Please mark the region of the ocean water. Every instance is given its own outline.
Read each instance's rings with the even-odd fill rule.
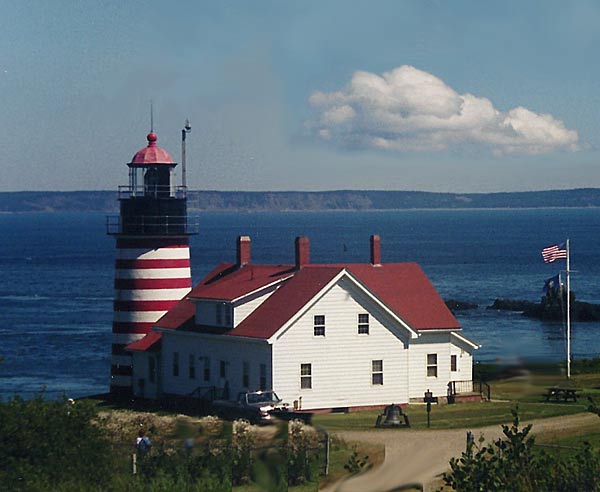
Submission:
[[[369,262],[369,235],[381,234],[383,262],[418,261],[444,299],[452,298],[478,304],[478,309],[456,313],[467,337],[483,346],[475,353],[478,361],[529,359],[559,361],[565,358],[564,324],[536,321],[511,312],[498,312],[486,309],[498,297],[539,301],[544,281],[566,267],[563,260],[547,266],[541,259],[541,247],[571,238],[572,288],[579,300],[600,303],[598,243],[600,236],[600,209],[455,210],[420,210],[376,212],[200,213],[200,234],[191,240],[192,273],[196,282],[220,261],[235,261],[235,242],[238,235],[251,235],[253,262],[294,263],[294,237],[304,235],[311,239],[311,262]],[[48,397],[63,395],[76,397],[106,392],[109,384],[114,255],[114,238],[106,236],[104,214],[0,214],[0,358],[0,398],[6,398],[16,393],[26,396],[43,390]],[[572,357],[587,358],[600,355],[600,323],[572,323]]]

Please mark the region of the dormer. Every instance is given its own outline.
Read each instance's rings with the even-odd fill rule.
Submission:
[[[195,325],[220,329],[231,329],[236,327],[259,306],[288,278],[293,274],[293,267],[289,265],[271,266],[251,264],[251,239],[247,236],[239,236],[237,240],[237,260],[235,264],[226,265],[222,271],[215,277],[211,277],[203,287],[192,292],[189,298],[195,305]]]
[[[225,329],[232,329],[238,325],[265,301],[268,297],[274,293],[277,289],[288,277],[277,281],[231,300],[198,298],[189,298],[196,304],[195,313],[195,325],[206,326]]]
[[[233,328],[233,304],[229,301],[225,300],[203,299],[194,300],[196,305],[195,316],[195,324],[198,325],[208,326],[218,328],[229,329]]]

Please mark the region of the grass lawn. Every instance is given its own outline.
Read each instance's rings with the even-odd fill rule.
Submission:
[[[576,429],[576,431],[564,431],[558,430],[551,435],[545,434],[536,437],[536,444],[545,445],[571,447],[581,447],[583,443],[587,441],[595,448],[600,448],[600,430],[597,424],[592,424],[588,426],[582,426]],[[535,426],[532,430],[535,431]]]
[[[511,411],[518,404],[519,414],[522,421],[585,412],[588,404],[578,403],[544,403],[510,402],[486,402],[464,403],[452,405],[432,405],[430,416],[430,429],[474,428],[497,424],[508,423],[512,421]],[[313,417],[313,423],[332,431],[351,430],[376,430],[374,427],[379,411],[367,411],[344,414],[329,414],[317,415]],[[408,416],[412,429],[427,429],[427,417],[426,406],[421,404],[413,404],[404,410]]]
[[[490,381],[492,402],[474,402],[454,404],[432,404],[430,418],[430,429],[476,428],[495,424],[510,423],[512,419],[511,410],[518,406],[521,421],[586,412],[589,406],[588,397],[592,397],[595,401],[600,402],[600,374],[591,374],[575,375],[568,381],[558,373],[553,374],[546,371],[538,373],[533,372],[525,376]],[[313,416],[313,424],[332,431],[351,430],[373,430],[379,411],[366,411],[343,414],[322,414]],[[545,402],[547,388],[555,386],[577,388],[579,397],[578,402]],[[404,411],[408,416],[412,429],[427,429],[427,413],[425,404],[412,403]]]
[[[558,387],[573,388],[578,390],[579,401],[587,406],[587,397],[591,397],[595,399],[600,399],[600,374],[590,374],[574,375],[569,381],[563,376],[552,374],[539,374],[533,373],[529,376],[497,380],[490,383],[492,395],[492,399],[504,399],[523,402],[539,402],[544,400],[547,388],[556,386]]]

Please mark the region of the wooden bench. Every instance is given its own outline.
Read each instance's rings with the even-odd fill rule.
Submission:
[[[552,400],[554,401],[558,401],[562,400],[566,402],[570,400],[577,402],[577,389],[567,388],[552,387],[547,390],[545,401],[547,402]]]

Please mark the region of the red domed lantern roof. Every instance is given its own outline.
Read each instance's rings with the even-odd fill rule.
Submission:
[[[132,166],[140,166],[162,164],[175,166],[176,164],[168,153],[168,152],[156,145],[157,135],[152,131],[147,135],[148,145],[137,152],[132,159],[132,161],[127,165]]]

